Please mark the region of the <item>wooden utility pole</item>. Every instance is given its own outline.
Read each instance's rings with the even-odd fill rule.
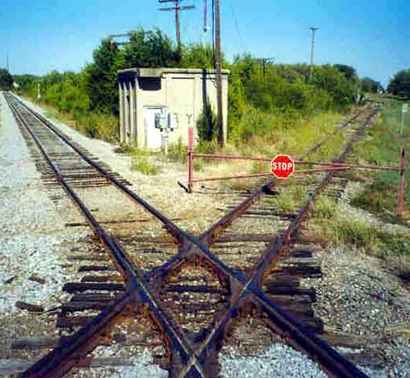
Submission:
[[[207,26],[208,18],[208,0],[204,0],[204,14],[203,18],[204,20],[203,29],[204,33],[207,33],[208,29],[208,24]]]
[[[159,0],[159,3],[174,3],[175,5],[171,7],[163,8],[158,9],[161,11],[175,11],[176,34],[176,38],[178,50],[182,49],[181,48],[181,41],[180,20],[180,11],[191,10],[195,8],[195,5],[181,6],[180,3],[182,0]]]
[[[223,147],[225,142],[225,138],[223,124],[223,111],[222,88],[222,78],[221,45],[221,28],[220,5],[220,0],[214,0],[215,28],[215,67],[216,73],[217,95],[217,120],[218,142],[221,147]]]
[[[311,48],[310,67],[310,75],[309,79],[311,82],[313,74],[314,58],[315,37],[316,31],[320,29],[317,27],[311,27],[310,29],[312,33],[311,44]]]
[[[268,58],[255,58],[255,61],[256,63],[261,65],[262,69],[263,76],[265,79],[267,66],[269,64],[273,64],[274,60],[274,58],[272,57]]]

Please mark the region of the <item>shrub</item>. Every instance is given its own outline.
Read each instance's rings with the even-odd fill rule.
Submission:
[[[197,126],[198,134],[200,141],[211,141],[217,137],[217,127],[216,129],[217,123],[216,116],[207,98],[203,111],[199,117],[197,122]]]
[[[147,151],[139,149],[134,148],[132,152],[132,169],[140,172],[144,174],[145,175],[156,175],[159,173],[159,169],[157,166],[150,162],[149,157],[150,159],[150,153]]]
[[[187,155],[187,147],[183,144],[181,139],[179,139],[177,143],[173,144],[171,144],[168,148],[168,153],[167,158],[172,161],[184,163],[186,161]]]

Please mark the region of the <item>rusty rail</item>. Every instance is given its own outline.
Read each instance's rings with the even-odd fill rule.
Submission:
[[[338,361],[340,356],[336,357],[336,352],[325,343],[314,335],[297,327],[293,328],[295,323],[293,319],[286,314],[276,305],[269,300],[259,288],[264,274],[274,262],[288,251],[292,238],[295,234],[313,206],[315,201],[334,175],[332,171],[326,175],[293,222],[275,240],[267,249],[260,260],[254,268],[254,272],[249,279],[240,274],[233,271],[222,263],[213,255],[203,249],[198,251],[204,258],[215,264],[235,283],[238,288],[231,305],[229,309],[218,317],[218,321],[206,340],[197,348],[197,354],[204,359],[209,350],[213,350],[219,338],[223,335],[225,327],[238,310],[242,302],[248,298],[262,307],[263,311],[267,313],[270,319],[290,342],[299,349],[313,353],[322,366],[333,376],[352,377],[363,377],[367,376],[349,363],[345,364],[343,360]],[[239,216],[265,193],[271,190],[274,182],[270,181],[252,195],[213,226],[206,233],[201,236],[201,240],[210,243],[214,242],[218,234]],[[337,163],[342,162],[351,151],[352,146],[357,139],[369,125],[375,113],[372,113],[358,130],[341,154],[335,161]],[[160,271],[162,277],[180,262],[177,257]],[[188,365],[184,372],[190,371]],[[180,260],[185,257],[181,253]],[[191,365],[194,360],[190,359]]]
[[[272,159],[262,157],[229,155],[223,154],[206,154],[194,152],[194,146],[193,129],[189,127],[188,132],[187,165],[188,169],[187,181],[186,185],[182,182],[178,180],[178,184],[190,194],[195,183],[241,179],[256,178],[270,176],[272,172],[263,172],[262,167],[259,173],[234,175],[230,176],[207,177],[203,178],[194,178],[194,158],[199,158],[207,160],[238,161],[253,161],[261,163],[270,163]],[[300,159],[294,160],[297,165],[306,165],[322,167],[322,169],[318,168],[307,170],[298,171],[295,173],[304,175],[319,173],[334,170],[359,169],[371,170],[400,171],[400,167],[392,166],[386,166],[355,164],[349,164],[337,162],[326,162],[306,161],[306,157],[316,151],[327,141],[329,137],[351,124],[362,114],[367,110],[365,109],[359,111],[350,118],[339,125],[335,129],[331,134],[327,135],[323,138],[304,154]]]
[[[279,236],[257,266],[253,275],[248,279],[244,273],[235,271],[227,266],[209,251],[207,244],[216,239],[218,233],[254,203],[260,196],[273,190],[272,182],[266,184],[234,211],[223,218],[206,233],[200,236],[200,240],[181,230],[173,223],[151,206],[109,175],[104,175],[112,182],[138,204],[142,206],[163,223],[169,231],[181,243],[181,251],[164,266],[144,277],[127,257],[118,244],[100,225],[95,224],[95,220],[89,211],[81,206],[81,202],[62,177],[58,179],[72,199],[76,203],[115,261],[120,270],[127,278],[127,292],[108,306],[95,318],[78,331],[62,345],[49,353],[22,375],[29,377],[62,376],[94,349],[101,334],[125,312],[131,307],[138,305],[146,305],[162,327],[163,332],[170,341],[174,352],[179,355],[179,370],[172,376],[207,376],[204,367],[208,352],[214,349],[215,343],[227,323],[235,314],[244,298],[249,298],[260,306],[283,336],[320,363],[325,370],[338,377],[366,377],[353,364],[340,355],[327,344],[309,332],[277,305],[271,302],[258,286],[257,282],[273,256],[288,248],[290,236],[294,234],[312,206],[314,199],[312,198],[287,230]],[[210,264],[237,288],[230,309],[218,317],[217,325],[200,346],[195,346],[166,315],[156,297],[150,289],[151,285],[158,284],[172,269],[186,259],[194,255],[200,256]],[[24,121],[13,104],[9,94],[7,98],[19,123],[29,132],[30,128]],[[48,120],[41,121],[61,138],[61,133],[50,126]],[[52,168],[52,161],[43,149],[42,153]],[[332,177],[331,171],[322,185],[322,189]],[[35,135],[31,134],[41,151],[41,143]],[[92,163],[103,175],[105,171],[96,163]],[[45,119],[27,108],[40,120]],[[348,153],[346,148],[340,159]],[[57,178],[60,172],[54,170]]]

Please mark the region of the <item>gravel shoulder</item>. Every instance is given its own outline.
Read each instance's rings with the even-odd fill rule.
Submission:
[[[86,250],[91,233],[88,227],[66,227],[66,222],[85,222],[76,209],[59,189],[51,189],[45,187],[24,139],[2,94],[0,94],[0,258],[2,262],[0,269],[0,376],[3,369],[13,365],[24,366],[25,362],[38,360],[47,350],[29,352],[23,351],[13,351],[9,348],[14,340],[23,337],[58,336],[55,324],[57,313],[55,309],[67,300],[67,295],[62,292],[63,283],[78,281],[77,265],[66,258],[74,251]],[[97,369],[96,376],[112,376],[131,377],[138,373],[145,377],[164,377],[164,371],[153,365],[151,353],[145,351],[136,355],[134,366],[111,369]],[[18,301],[41,307],[40,312],[30,312],[15,306]],[[107,348],[102,355],[111,357],[116,355],[115,348]]]
[[[54,334],[54,316],[45,312],[32,313],[18,308],[15,303],[19,301],[39,306],[46,311],[59,305],[61,298],[61,287],[71,276],[70,272],[63,268],[65,262],[64,253],[70,245],[83,236],[81,232],[76,234],[65,229],[63,220],[47,194],[28,149],[3,96],[0,95],[0,230],[0,258],[2,262],[0,269],[0,358],[9,358],[9,347],[12,340],[19,336],[42,335]],[[39,356],[25,356],[34,358]]]
[[[185,229],[198,234],[203,231],[214,222],[218,220],[221,215],[220,207],[224,204],[223,197],[197,191],[188,195],[176,182],[186,180],[186,167],[179,163],[169,163],[161,161],[155,161],[160,169],[160,174],[153,176],[145,175],[132,169],[132,158],[128,155],[114,152],[118,146],[99,140],[88,138],[74,129],[55,119],[50,119],[59,129],[109,166],[132,184],[132,189],[139,195],[170,218],[175,219],[175,223]],[[48,116],[47,111],[27,100],[21,99],[28,105],[44,116]]]
[[[47,334],[54,331],[54,318],[42,315],[37,317],[15,308],[15,301],[21,300],[42,306],[47,309],[57,306],[61,301],[61,286],[75,276],[75,270],[65,259],[73,247],[80,249],[89,233],[86,228],[65,228],[67,211],[72,222],[82,220],[68,203],[64,219],[60,216],[62,204],[56,205],[47,194],[24,141],[2,96],[1,97],[0,152],[0,256],[6,263],[0,267],[0,321],[1,327],[0,358],[8,358],[7,347],[12,337],[38,333]],[[315,309],[325,322],[326,326],[343,333],[376,338],[384,341],[365,346],[362,351],[378,356],[378,367],[371,363],[363,365],[363,369],[372,377],[410,377],[410,349],[406,340],[400,337],[385,341],[386,328],[410,320],[410,296],[397,279],[383,267],[378,259],[363,255],[361,251],[336,248],[320,252],[324,277],[319,280],[309,280],[304,284],[317,288],[319,299]],[[220,209],[226,205],[227,200],[224,196],[200,193],[186,194],[176,182],[184,178],[185,166],[175,163],[164,165],[159,176],[146,176],[131,169],[131,157],[114,152],[116,146],[105,142],[88,138],[60,122],[52,120],[60,129],[130,182],[134,191],[171,218],[175,218],[178,225],[194,233],[199,233],[222,215]],[[273,343],[271,347],[256,356],[244,356],[234,349],[224,349],[220,356],[223,377],[271,377],[323,377],[317,366],[300,353],[282,344]],[[153,365],[151,353],[145,352],[135,358],[135,367],[95,372],[96,376],[134,376],[138,370],[140,376],[164,377],[164,371]],[[353,218],[367,215],[349,206],[347,200],[341,203]],[[44,285],[29,279],[34,272],[48,280]],[[389,232],[408,232],[403,228],[387,225]],[[27,101],[25,102],[46,117],[47,112]],[[105,356],[115,355],[116,348],[106,348]],[[378,220],[371,218],[370,222],[382,227]],[[31,329],[25,329],[27,323]]]

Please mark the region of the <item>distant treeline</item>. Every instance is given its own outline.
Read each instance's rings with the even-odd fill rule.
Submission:
[[[79,73],[69,72],[61,73],[54,71],[42,77],[27,75],[14,76],[23,94],[36,98],[38,85],[40,82],[42,99],[45,103],[54,106],[61,112],[68,113],[89,135],[106,139],[115,139],[117,134],[118,97],[117,80],[117,70],[133,67],[185,67],[210,68],[214,66],[212,46],[207,45],[193,44],[178,50],[170,38],[158,29],[147,31],[139,28],[130,38],[130,43],[120,48],[108,39],[103,40],[93,54],[93,61]],[[360,81],[354,68],[344,65],[327,65],[315,66],[311,76],[310,67],[304,64],[287,65],[267,64],[263,67],[251,54],[234,57],[233,62],[224,61],[224,67],[231,71],[229,85],[229,123],[230,133],[237,143],[245,141],[255,133],[266,133],[268,126],[259,128],[249,123],[256,122],[249,119],[249,114],[265,114],[274,115],[290,126],[297,119],[311,117],[317,112],[344,110],[354,103],[360,87],[367,92],[375,92],[381,89],[381,85],[368,77]],[[208,132],[208,138],[213,138]]]

